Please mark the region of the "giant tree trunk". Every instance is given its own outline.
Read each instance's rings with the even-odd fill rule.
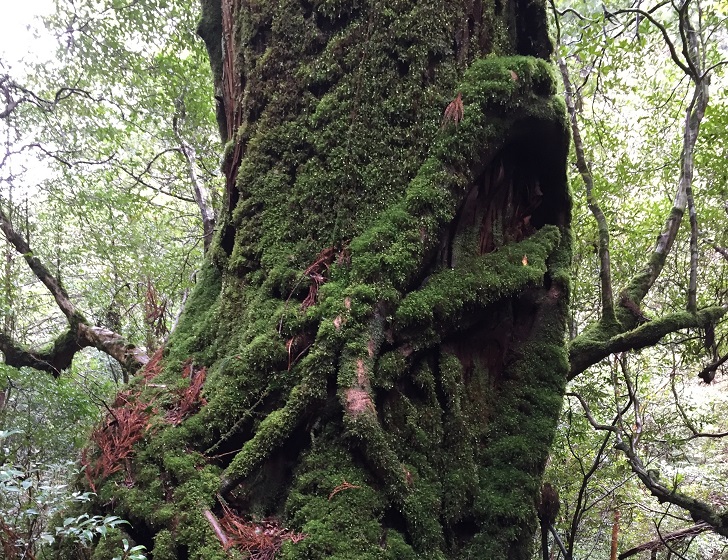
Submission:
[[[131,536],[153,550],[154,560],[235,557],[235,547],[261,559],[284,541],[276,559],[432,558],[529,559],[542,474],[559,413],[567,370],[564,335],[568,287],[570,201],[565,176],[568,136],[562,102],[555,95],[544,6],[542,0],[204,0],[200,32],[208,46],[217,83],[218,117],[226,146],[227,201],[205,271],[161,362],[155,358],[140,381],[117,402],[143,428],[124,432],[136,447],[120,449],[96,433],[99,449],[88,454],[88,477],[99,493],[99,502],[132,521]],[[104,428],[108,434],[129,421],[118,414]]]

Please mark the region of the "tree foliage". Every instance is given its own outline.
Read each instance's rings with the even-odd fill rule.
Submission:
[[[54,60],[38,64],[18,78],[4,74],[6,144],[4,162],[3,221],[8,239],[6,282],[6,322],[3,343],[7,362],[58,372],[67,367],[78,348],[91,345],[118,358],[124,367],[133,371],[147,359],[134,346],[153,351],[171,330],[177,310],[190,285],[190,276],[211,236],[217,161],[209,72],[202,44],[194,39],[194,12],[187,7],[163,2],[104,3],[60,2],[46,24],[56,35],[60,44]],[[21,294],[13,286],[40,281],[49,285],[57,310],[45,289],[27,288]],[[22,171],[34,158],[49,168],[46,174]],[[35,291],[38,308],[27,313],[18,306]],[[32,274],[15,264],[18,251],[32,267]],[[45,350],[28,350],[51,340],[54,345]],[[60,335],[65,322],[71,329]],[[33,325],[44,320],[41,330]]]
[[[550,476],[560,479],[566,511],[561,529],[570,557],[601,556],[610,527],[619,530],[623,558],[637,553],[637,545],[645,544],[644,550],[670,550],[698,558],[720,557],[725,547],[718,539],[705,538],[706,527],[722,534],[722,483],[714,475],[722,461],[720,438],[725,435],[723,386],[700,387],[698,377],[709,383],[722,368],[725,340],[721,319],[724,300],[725,262],[718,239],[726,233],[722,186],[712,168],[721,161],[714,153],[712,115],[725,106],[723,33],[724,7],[717,3],[688,3],[650,7],[592,6],[572,2],[556,11],[561,41],[561,62],[575,130],[575,175],[572,181],[577,193],[585,186],[585,194],[576,198],[576,221],[585,225],[575,247],[571,334],[575,341],[597,334],[615,354],[572,382]],[[623,335],[609,327],[611,307],[618,318],[626,296],[646,280],[649,287],[639,307],[628,306],[638,328]],[[677,328],[681,320],[666,325],[663,319],[713,306],[718,324],[696,324],[687,332]],[[666,327],[647,347],[634,344],[637,339]],[[646,543],[645,533],[654,535],[655,541]],[[595,323],[604,330],[593,333]]]

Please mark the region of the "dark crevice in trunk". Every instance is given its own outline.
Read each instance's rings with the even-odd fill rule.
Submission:
[[[480,531],[481,527],[472,517],[467,517],[459,520],[450,527],[447,533],[449,544],[449,548],[456,551],[462,549],[472,538],[476,534]]]
[[[386,509],[382,518],[381,524],[385,533],[383,536],[386,540],[386,531],[391,530],[396,531],[406,536],[408,532],[407,529],[407,522],[399,506],[392,505]]]
[[[234,246],[236,229],[233,225],[227,225],[224,229],[221,239],[220,246],[221,248],[227,256],[231,256]]]

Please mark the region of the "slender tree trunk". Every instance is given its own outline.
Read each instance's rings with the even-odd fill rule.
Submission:
[[[226,142],[227,198],[202,276],[166,349],[116,405],[131,414],[133,422],[118,417],[95,435],[98,449],[89,450],[87,474],[102,504],[132,521],[132,538],[152,549],[154,559],[226,558],[225,546],[247,551],[255,558],[317,559],[530,558],[542,475],[559,413],[568,368],[564,343],[570,252],[570,201],[564,173],[569,134],[563,103],[556,96],[544,6],[541,1],[204,0],[200,33],[208,46],[215,75],[220,129]],[[105,445],[107,434],[130,424],[142,426],[127,447]]]
[[[611,543],[610,556],[610,560],[617,560],[618,547],[619,531],[619,524],[620,514],[619,510],[615,510],[612,531]]]

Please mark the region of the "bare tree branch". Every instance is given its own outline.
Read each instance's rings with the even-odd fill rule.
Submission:
[[[630,14],[637,14],[646,19],[659,30],[662,35],[666,45],[670,53],[672,59],[679,68],[686,74],[697,78],[700,76],[694,76],[689,65],[681,59],[673,43],[665,26],[657,21],[650,12],[639,9],[631,8],[629,9],[622,9],[614,11],[611,15]]]
[[[555,542],[559,548],[561,552],[567,560],[571,560],[571,555],[567,551],[564,545],[562,540],[553,525],[550,525],[549,528],[550,532],[551,532]]]
[[[706,503],[678,492],[676,488],[669,488],[659,482],[659,475],[654,471],[646,469],[644,465],[635,452],[631,450],[627,443],[620,441],[615,444],[615,448],[623,452],[627,459],[633,471],[652,495],[656,497],[660,503],[670,503],[678,506],[688,511],[694,521],[706,523],[713,531],[728,538],[728,512],[719,512]]]
[[[699,54],[697,50],[697,44],[694,34],[695,32],[690,21],[688,9],[690,5],[691,0],[681,0],[682,4],[677,8],[679,23],[679,29],[682,46],[683,55],[687,64],[690,69],[690,75],[696,82],[700,82],[701,73],[699,69],[700,65]]]
[[[616,433],[618,431],[615,425],[611,424],[612,425],[601,424],[596,421],[592,415],[588,405],[584,398],[580,394],[573,392],[566,392],[565,396],[575,397],[580,403],[584,411],[586,417],[589,422],[594,429],[608,431]]]
[[[33,253],[25,238],[15,230],[5,212],[0,207],[0,227],[8,240],[24,258],[34,274],[46,287],[54,298],[57,305],[69,323],[69,330],[56,338],[48,349],[40,351],[32,351],[13,342],[7,334],[0,332],[0,349],[3,353],[7,364],[16,367],[25,366],[52,373],[56,377],[63,370],[69,367],[75,354],[83,348],[94,347],[114,358],[128,371],[133,372],[148,362],[148,358],[143,350],[127,343],[121,335],[107,329],[91,325],[70,300],[69,296],[62,284]]]
[[[32,143],[27,145],[27,148],[34,148],[38,150],[48,157],[57,161],[68,168],[71,168],[77,165],[86,165],[90,166],[99,165],[103,165],[112,161],[116,158],[116,154],[114,153],[101,160],[78,160],[72,161],[63,157],[57,152],[51,151],[47,149],[40,143]]]
[[[185,115],[185,110],[183,100],[179,99],[176,104],[177,108],[177,113],[173,119],[173,127],[174,133],[186,162],[188,174],[192,188],[193,195],[201,214],[203,226],[203,240],[204,252],[207,252],[213,237],[215,225],[215,215],[210,200],[210,195],[205,185],[201,180],[196,161],[197,157],[194,147],[186,141],[180,131],[180,121],[184,119]]]
[[[630,300],[636,304],[640,303],[653,285],[663,268],[668,254],[671,249],[677,234],[688,200],[688,190],[692,184],[694,165],[693,154],[698,135],[699,129],[708,101],[708,89],[705,81],[695,85],[693,100],[687,110],[683,134],[683,146],[681,160],[681,169],[679,182],[672,208],[651,256],[645,268],[631,279],[625,291]],[[624,319],[626,315],[619,318]]]
[[[176,194],[153,185],[144,179],[144,175],[150,174],[151,169],[155,162],[164,155],[168,153],[176,153],[182,151],[177,147],[164,150],[158,153],[151,159],[140,173],[135,172],[118,162],[117,163],[118,168],[132,178],[137,183],[151,190],[187,203],[196,203],[195,199],[184,195]]]
[[[0,227],[8,240],[23,257],[35,275],[46,287],[54,298],[59,308],[70,323],[78,322],[81,316],[69,298],[68,294],[61,284],[50,272],[40,260],[34,256],[28,244],[22,235],[15,230],[5,212],[0,207]]]
[[[611,266],[609,248],[609,229],[606,218],[596,198],[592,173],[589,165],[586,159],[584,147],[578,123],[577,113],[573,97],[573,89],[566,64],[563,58],[559,56],[558,63],[565,88],[565,99],[571,123],[572,134],[576,155],[576,164],[586,188],[587,204],[597,223],[599,238],[600,280],[601,286],[602,321],[615,322],[614,303],[611,276]]]
[[[685,0],[678,10],[680,33],[684,39],[683,52],[686,58],[686,63],[680,59],[665,27],[654,19],[648,12],[636,9],[619,10],[614,13],[637,13],[649,20],[662,34],[673,60],[694,83],[692,100],[686,111],[683,138],[680,177],[672,209],[649,260],[642,272],[633,277],[624,293],[627,299],[638,306],[649,291],[663,269],[666,258],[672,247],[681,223],[684,212],[692,196],[692,182],[694,167],[694,151],[700,127],[708,102],[708,75],[700,72],[699,49],[695,30],[690,21],[688,12],[689,0]],[[693,206],[690,211],[691,226],[697,235],[697,219]],[[629,313],[622,312],[618,318],[629,325]],[[695,269],[697,266],[697,239],[691,257],[695,259]],[[688,305],[688,310],[695,311],[696,305],[692,300]]]
[[[692,187],[693,163],[693,152],[700,124],[706,108],[708,95],[707,86],[707,80],[703,81],[698,80],[686,115],[686,131],[691,128],[691,116],[696,109],[699,114],[699,118],[694,126],[694,137],[690,150],[687,136],[685,140],[681,160],[681,174],[686,176],[686,195],[688,204],[689,220],[691,230],[690,243],[690,266],[687,309],[692,312],[697,311],[697,273],[699,252],[698,251],[698,222]],[[703,64],[700,59],[700,51],[698,43],[698,36],[690,21],[687,11],[689,0],[685,0],[680,12],[680,29],[684,44],[684,52],[689,63],[693,60],[694,71],[698,73]]]
[[[688,293],[688,310],[694,317],[673,314],[645,325],[639,326],[646,321],[640,310],[640,304],[656,282],[664,267],[677,235],[686,208],[690,205],[691,231],[697,236],[697,217],[694,206],[690,201],[692,197],[692,184],[694,168],[694,151],[700,127],[708,102],[708,79],[696,70],[700,65],[699,61],[691,61],[690,66],[680,60],[665,28],[648,12],[636,9],[625,9],[614,13],[641,14],[660,30],[675,62],[694,83],[693,97],[685,115],[680,175],[672,207],[651,254],[642,270],[631,278],[622,293],[619,307],[615,310],[616,322],[605,313],[603,319],[572,340],[570,352],[572,377],[611,353],[643,348],[655,343],[669,332],[706,324],[704,314],[707,310],[697,312],[697,237],[691,247],[691,275]],[[693,43],[685,52],[687,57],[698,58],[699,54],[695,32],[686,13],[680,16],[680,25],[687,39]],[[719,308],[714,308],[716,320],[725,313]],[[602,243],[602,234],[600,230],[600,246]],[[713,317],[713,310],[707,314]],[[681,10],[687,10],[685,4]]]
[[[716,252],[717,252],[726,259],[728,259],[728,249],[722,247],[715,244],[712,245]]]
[[[664,543],[683,539],[694,536],[711,529],[710,525],[703,522],[699,522],[692,526],[660,536],[659,538],[647,542],[623,552],[617,557],[621,560],[628,558],[644,551],[652,551],[657,550],[662,547]]]
[[[53,111],[58,104],[68,98],[74,95],[85,97],[95,102],[102,101],[93,96],[90,92],[76,87],[62,87],[57,90],[52,99],[47,99],[40,96],[31,90],[17,83],[6,74],[0,76],[0,91],[5,99],[5,108],[0,111],[0,118],[6,118],[12,114],[19,106],[25,103],[30,103],[45,111]]]

